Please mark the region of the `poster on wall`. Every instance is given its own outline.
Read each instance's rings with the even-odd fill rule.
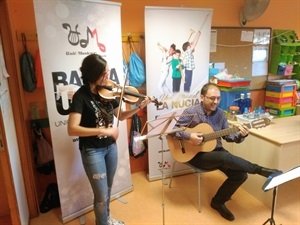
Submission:
[[[69,110],[73,95],[79,88],[82,84],[80,69],[83,58],[92,53],[97,53],[106,59],[110,67],[110,73],[109,78],[118,84],[124,82],[124,78],[122,61],[121,18],[120,12],[121,4],[103,1],[88,1],[54,0],[48,1],[34,0],[34,7],[37,29],[43,76],[52,142],[54,154],[56,173],[60,199],[63,222],[67,222],[75,217],[81,216],[85,212],[93,209],[93,196],[91,188],[83,168],[78,143],[78,137],[69,137],[67,131],[67,127]],[[133,190],[130,169],[126,121],[118,123],[120,130],[123,130],[118,139],[119,153],[119,161],[112,191],[112,199]]]
[[[161,104],[157,107],[153,105],[148,105],[147,112],[147,117],[148,121],[155,120],[158,116],[174,110],[180,110],[189,106],[200,103],[200,90],[203,85],[208,82],[210,40],[212,9],[194,8],[153,7],[145,7],[145,34],[146,40],[145,44],[146,50],[146,75],[147,95],[156,97]],[[169,151],[166,140],[162,133],[162,138],[154,137],[148,139],[149,157],[149,169],[148,180],[160,179],[163,174],[169,174],[174,161]],[[183,170],[187,168],[183,165],[176,167],[176,170]]]

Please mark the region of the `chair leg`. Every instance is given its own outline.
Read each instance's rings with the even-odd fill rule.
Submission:
[[[200,186],[201,173],[199,172],[197,172],[197,176],[198,182],[197,180],[198,184],[198,212],[201,213],[201,184]]]
[[[197,171],[195,172],[197,175],[198,195],[198,212],[201,213],[201,181],[200,183],[201,176],[201,172]],[[169,188],[171,188],[173,177],[173,173],[174,175],[176,161],[174,161],[173,166],[172,168],[170,177]]]
[[[199,169],[199,170],[190,165],[190,167],[191,167],[195,170],[194,174],[198,175],[197,176],[198,194],[197,192],[198,196],[198,212],[201,213],[201,184],[201,171],[204,172],[205,172],[205,170],[203,171]],[[176,161],[174,161],[172,170],[171,171],[169,186],[169,188],[171,188],[173,177],[173,173],[174,175]]]

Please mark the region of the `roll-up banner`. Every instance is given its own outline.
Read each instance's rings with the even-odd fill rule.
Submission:
[[[147,112],[147,117],[149,124],[159,116],[165,114],[169,115],[169,112],[173,110],[179,110],[195,104],[199,104],[200,90],[203,85],[208,82],[210,40],[212,9],[198,8],[187,8],[153,7],[145,7],[146,67],[146,79],[147,95],[156,97],[162,104],[157,107],[154,105],[148,105]],[[154,137],[148,139],[149,157],[149,170],[148,179],[151,180],[161,179],[162,174],[170,174],[174,160],[170,154],[166,140],[162,134],[162,138]],[[175,47],[176,53],[172,57],[168,57],[169,50],[171,45]],[[183,165],[175,167],[177,173],[187,170],[187,167]],[[186,42],[189,42],[193,49],[190,53],[186,47]],[[194,58],[194,66],[190,66],[190,61],[191,53]],[[181,67],[178,66],[178,62],[181,62]],[[172,72],[177,69],[177,73]],[[147,130],[151,129],[150,125]]]
[[[110,79],[119,84],[124,84],[122,57],[121,5],[117,3],[103,1],[55,0],[48,1],[34,0],[34,7],[42,69],[53,149],[54,153],[56,171],[61,207],[62,221],[66,222],[93,209],[93,194],[82,165],[78,144],[78,138],[68,136],[67,128],[69,109],[73,94],[82,84],[80,69],[83,58],[92,53],[101,54],[107,61],[111,69]],[[125,120],[118,125],[121,131],[118,141],[119,153],[119,161],[112,192],[112,199],[133,190],[129,163],[127,125]]]

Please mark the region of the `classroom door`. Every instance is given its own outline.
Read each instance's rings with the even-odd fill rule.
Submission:
[[[0,206],[0,224],[13,225],[19,225],[20,223],[16,198],[16,193],[15,195],[14,189],[11,169],[10,162],[7,149],[5,147],[5,132],[3,132],[3,121],[2,114],[0,111],[0,185],[1,183],[0,192],[1,203]]]
[[[27,225],[29,220],[29,215],[28,204],[21,161],[19,147],[18,143],[21,135],[17,135],[16,123],[14,120],[15,111],[13,111],[11,96],[8,79],[9,75],[16,74],[12,72],[10,64],[13,60],[10,56],[11,61],[6,58],[12,52],[4,51],[4,49],[11,50],[11,46],[8,42],[9,36],[7,31],[8,30],[8,21],[6,17],[6,1],[0,0],[0,77],[0,177],[1,181],[0,186],[0,193],[1,197],[0,208],[0,217],[5,221],[0,224],[17,225]],[[14,79],[10,79],[11,83]]]

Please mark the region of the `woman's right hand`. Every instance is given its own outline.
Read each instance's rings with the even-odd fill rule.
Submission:
[[[112,137],[115,141],[118,139],[119,133],[119,129],[115,127],[109,127],[105,129],[105,133],[107,133],[104,135]]]

